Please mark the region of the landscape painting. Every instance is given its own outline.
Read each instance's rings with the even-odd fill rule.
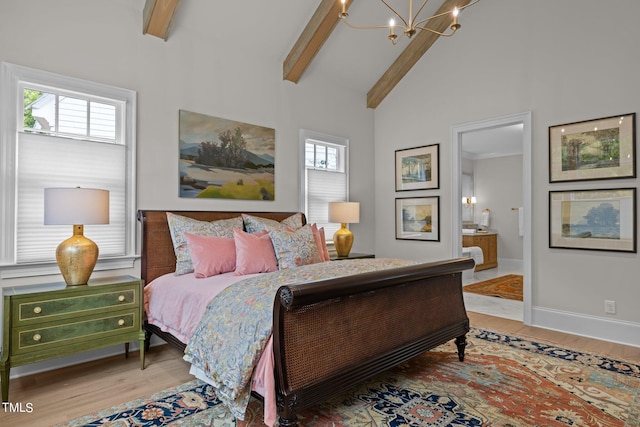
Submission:
[[[179,110],[179,196],[187,198],[208,198],[262,200],[275,200],[275,129],[230,120],[187,111]]]
[[[396,169],[396,191],[435,189],[439,188],[439,144],[408,149],[397,150],[395,153]]]
[[[396,199],[396,239],[417,240],[426,240],[439,241],[439,195],[434,197],[414,198],[400,198]]]
[[[550,149],[550,182],[619,178],[635,177],[635,113],[625,115],[549,127]]]
[[[609,250],[619,250],[635,252],[635,189],[617,189],[613,190],[591,190],[550,192],[551,224],[551,235],[550,246],[580,249]]]

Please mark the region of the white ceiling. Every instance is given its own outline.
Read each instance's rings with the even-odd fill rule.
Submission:
[[[279,63],[283,62],[320,3],[320,0],[263,0],[235,1],[185,0],[180,3],[168,41],[187,30],[211,41],[211,54],[215,55],[215,44],[225,43],[237,49],[261,56],[268,56]],[[365,95],[369,91],[407,45],[409,41],[405,36],[394,47],[387,38],[388,30],[353,30],[340,21],[337,26],[308,68],[301,79],[320,77],[336,81]],[[348,12],[350,21],[359,25],[387,25],[392,13],[378,0],[354,1]],[[429,0],[419,17],[430,17],[442,4],[444,0]],[[386,0],[403,15],[408,15],[408,0]],[[146,0],[136,0],[141,14]],[[447,39],[442,39],[436,43],[446,43]],[[415,1],[414,12],[419,2]],[[131,0],[117,0],[127,3]]]
[[[522,154],[523,148],[523,124],[516,124],[507,126],[485,129],[462,134],[462,157],[473,160],[494,157]]]
[[[250,54],[270,58],[280,64],[284,61],[320,3],[320,0],[293,1],[289,0],[260,0],[238,1],[184,0],[180,3],[168,41],[186,31],[211,41],[211,55],[215,55],[215,46],[223,43]],[[321,78],[331,80],[363,94],[363,98],[408,44],[410,40],[404,37],[394,46],[387,40],[388,30],[357,30],[348,27],[340,21],[301,79],[300,84],[307,78]],[[463,157],[473,159],[518,154],[522,152],[522,127],[514,126],[498,128],[463,134]],[[378,0],[354,1],[348,12],[350,22],[357,25],[386,25],[393,14]],[[444,0],[430,0],[419,16],[427,17],[436,12]],[[387,0],[389,4],[406,17],[408,14],[408,0]],[[464,32],[464,15],[471,13],[479,4],[468,9],[461,17]],[[141,15],[146,0],[136,0]],[[131,7],[130,0],[118,0]],[[448,39],[442,38],[436,43],[446,43]]]
[[[328,77],[333,80],[341,82],[348,82],[349,86],[364,94],[368,92],[399,55],[407,46],[410,40],[404,37],[394,46],[388,39],[388,29],[359,30],[350,28],[340,21],[337,26],[319,53],[309,67],[308,72]],[[349,21],[356,25],[387,25],[392,14],[381,1],[377,0],[354,1],[349,11]],[[442,5],[442,0],[431,0],[420,14],[421,18],[430,16]],[[408,0],[391,0],[387,2],[402,14],[408,17]],[[447,42],[443,40],[437,42]]]

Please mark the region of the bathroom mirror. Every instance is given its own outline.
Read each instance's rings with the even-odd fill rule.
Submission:
[[[464,198],[470,197],[474,197],[474,183],[473,174],[467,173],[462,173],[462,194]],[[474,205],[464,203],[462,206],[462,224],[472,224],[474,221]]]

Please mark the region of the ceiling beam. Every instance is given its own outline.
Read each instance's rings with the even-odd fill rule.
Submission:
[[[161,38],[166,41],[170,33],[180,0],[146,0],[143,12],[143,34],[149,34]]]
[[[297,83],[308,66],[312,61],[330,35],[340,19],[339,14],[341,11],[341,4],[339,0],[322,0],[315,12],[303,31],[285,60],[283,64],[283,79]],[[353,0],[346,0],[346,8],[349,8]]]
[[[398,57],[377,82],[369,91],[367,95],[367,107],[375,109],[402,79],[436,41],[441,36],[421,29],[414,37],[407,47]],[[443,32],[452,24],[452,16],[449,14],[432,19],[429,23],[428,27],[439,32]],[[460,7],[465,6],[471,2],[471,0],[446,0],[434,15],[453,10],[454,7]]]

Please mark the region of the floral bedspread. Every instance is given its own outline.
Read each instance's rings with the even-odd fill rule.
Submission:
[[[381,258],[377,259],[361,259],[319,263],[283,270],[246,279],[229,287],[219,294],[211,301],[186,348],[184,359],[203,371],[217,389],[218,396],[237,418],[243,420],[250,395],[251,375],[271,334],[274,298],[280,286],[351,275],[409,265],[415,262],[405,260]]]

